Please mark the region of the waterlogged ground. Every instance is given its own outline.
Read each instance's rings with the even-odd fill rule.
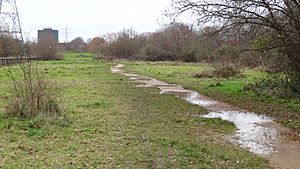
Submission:
[[[70,120],[63,124],[52,125],[38,124],[30,120],[8,119],[2,116],[11,94],[8,87],[12,84],[7,73],[7,68],[0,68],[0,105],[1,109],[0,128],[0,168],[268,168],[268,162],[260,157],[233,145],[227,141],[227,135],[235,133],[236,129],[232,123],[217,119],[211,119],[200,117],[208,113],[206,110],[171,95],[161,95],[158,88],[136,88],[137,83],[120,75],[111,73],[109,68],[116,64],[98,63],[88,59],[82,59],[76,54],[72,54],[66,61],[44,62],[40,63],[39,68],[45,77],[57,82],[61,87],[61,91],[65,96],[66,112]],[[13,71],[18,74],[18,67],[14,67]]]
[[[244,91],[243,88],[246,84],[255,82],[258,78],[267,77],[267,73],[259,70],[249,69],[242,70],[244,74],[240,77],[235,77],[226,79],[224,78],[196,78],[195,75],[204,71],[209,71],[215,69],[211,66],[202,64],[171,62],[124,62],[126,65],[126,70],[142,75],[146,75],[168,83],[180,84],[185,88],[200,92],[200,93],[210,97],[230,104],[237,107],[261,114],[270,116],[275,118],[274,120],[295,131],[300,133],[300,102],[296,99],[276,99],[269,96],[261,95],[257,95],[251,92]]]
[[[300,160],[300,146],[298,134],[291,130],[277,124],[271,119],[273,118],[264,115],[260,115],[237,108],[236,108],[224,103],[216,101],[201,95],[194,91],[188,90],[176,84],[170,84],[145,76],[134,74],[128,74],[123,71],[124,65],[120,64],[112,68],[112,72],[118,73],[128,77],[133,80],[143,84],[136,87],[156,87],[160,89],[162,94],[172,94],[193,104],[206,108],[210,113],[201,117],[210,118],[219,118],[234,123],[238,129],[235,135],[230,139],[235,143],[236,143],[243,148],[247,149],[251,152],[261,155],[268,159],[273,167],[278,168],[298,168],[300,165],[299,158]],[[291,135],[293,137],[285,137]]]

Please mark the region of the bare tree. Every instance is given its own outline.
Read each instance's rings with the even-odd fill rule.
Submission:
[[[22,55],[23,45],[21,41],[12,37],[11,35],[7,34],[1,34],[0,37],[0,57],[9,57],[18,56]]]
[[[99,53],[103,52],[104,48],[106,42],[104,38],[98,37],[96,37],[92,39],[88,44],[88,51],[92,52]]]
[[[53,36],[49,35],[48,35],[39,40],[39,41],[36,45],[34,44],[30,45],[31,49],[31,52],[34,54],[36,54],[44,59],[49,60],[56,59],[60,59],[57,54],[57,45],[58,45]],[[33,51],[36,50],[38,51]]]
[[[83,39],[84,38],[78,37],[74,39],[69,43],[69,45],[70,49],[74,51],[81,51],[85,50],[86,46],[86,44]]]
[[[134,56],[132,55],[136,54],[139,49],[137,41],[138,34],[132,29],[124,29],[123,31],[116,33],[107,34],[105,37],[107,42],[107,46],[106,44],[105,49],[106,54],[118,57],[128,58]]]

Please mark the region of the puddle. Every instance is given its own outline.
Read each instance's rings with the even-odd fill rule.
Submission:
[[[193,104],[200,105],[198,106],[207,107],[216,104],[216,102],[214,101],[203,99],[201,99],[201,95],[200,97],[199,93],[193,91],[181,89],[179,90],[175,88],[160,88],[161,90],[161,94],[171,94],[175,95],[175,96],[183,99]]]
[[[243,148],[249,149],[249,151],[255,153],[264,155],[268,155],[274,151],[274,145],[271,144],[279,139],[279,134],[277,130],[263,126],[263,124],[271,123],[272,119],[266,116],[258,115],[251,113],[247,112],[227,111],[223,111],[219,112],[210,112],[208,115],[202,116],[208,118],[220,118],[227,121],[232,122],[235,124],[238,130],[233,140],[235,142],[239,144]]]
[[[281,161],[287,160],[291,160],[294,162],[292,165],[289,163],[278,164],[284,168],[293,168],[299,164],[300,166],[300,144],[289,140],[283,140],[281,136],[286,134],[286,129],[273,121],[270,117],[249,112],[233,107],[225,103],[219,102],[202,95],[197,92],[185,89],[182,86],[174,84],[169,84],[149,77],[126,73],[121,68],[125,66],[120,64],[110,69],[114,73],[118,73],[130,78],[131,80],[142,83],[136,87],[155,87],[160,89],[162,94],[172,94],[191,103],[203,107],[209,111],[209,114],[202,117],[209,118],[219,118],[234,123],[237,128],[235,135],[231,137],[231,142],[254,153],[268,158],[276,166],[280,157]],[[290,153],[281,153],[285,151]],[[295,165],[296,161],[297,165]]]
[[[154,85],[153,87],[157,87],[161,89],[161,94],[172,94],[179,98],[181,98],[193,104],[195,104],[205,108],[211,113],[202,117],[209,118],[220,118],[227,121],[234,123],[238,130],[237,131],[235,136],[230,140],[239,145],[243,148],[245,148],[254,153],[264,155],[268,155],[274,151],[273,144],[274,141],[278,140],[279,136],[277,130],[266,127],[262,124],[272,123],[272,119],[266,116],[258,115],[248,112],[242,112],[230,110],[229,111],[230,107],[220,104],[216,101],[210,100],[202,96],[198,93],[194,91],[186,90],[179,86],[169,87],[168,86],[164,87]]]

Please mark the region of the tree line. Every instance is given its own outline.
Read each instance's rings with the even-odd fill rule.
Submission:
[[[258,51],[251,51],[250,48],[262,45],[262,39],[255,39],[256,36],[253,32],[253,30],[241,30],[233,29],[230,31],[221,31],[215,26],[206,26],[202,28],[197,26],[180,23],[175,22],[165,26],[156,32],[144,33],[139,34],[132,29],[124,29],[123,31],[108,34],[102,37],[97,37],[91,40],[87,45],[87,50],[93,52],[115,57],[120,58],[151,61],[173,61],[196,62],[204,62],[215,63],[221,65],[234,65],[255,67],[260,65],[273,67],[275,68],[274,58],[278,56],[276,53],[270,53]],[[243,34],[237,34],[236,31],[243,31]]]
[[[138,34],[131,29],[124,30],[120,32],[109,34],[104,37],[105,41],[100,50],[106,54],[121,58],[148,60],[152,61],[175,60],[190,62],[202,61],[211,62],[215,64],[226,65],[234,64],[234,66],[261,66],[268,67],[271,71],[284,73],[286,86],[300,94],[300,0],[294,0],[208,0],[173,0],[170,9],[166,12],[166,16],[170,17],[172,23],[153,33],[148,33]],[[177,23],[176,19],[186,12],[193,15],[197,18],[197,26],[186,25],[181,23]]]

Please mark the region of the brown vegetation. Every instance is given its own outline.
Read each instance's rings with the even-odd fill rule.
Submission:
[[[31,56],[37,56],[45,60],[58,60],[62,59],[62,56],[58,55],[57,50],[58,45],[55,39],[50,35],[49,36],[45,36],[45,37],[39,40],[39,42],[33,42],[28,44],[29,46],[29,52]]]
[[[68,44],[68,50],[75,51],[86,51],[86,47],[87,48],[86,44],[83,39],[84,38],[78,37],[74,39]]]
[[[238,67],[242,66],[253,67],[261,66],[266,67],[273,72],[279,72],[284,74],[286,87],[291,88],[297,93],[300,93],[300,62],[299,58],[300,50],[300,4],[298,1],[286,0],[272,0],[268,1],[262,0],[247,0],[243,1],[229,0],[220,1],[216,0],[208,1],[174,0],[172,8],[167,14],[174,22],[153,33],[148,33],[138,34],[131,29],[116,33],[108,34],[105,38],[105,45],[102,44],[103,51],[107,55],[121,58],[154,61],[175,60],[187,62],[206,62],[213,63],[222,67]],[[197,18],[197,26],[184,24],[175,22],[180,15],[187,11],[191,11]]]
[[[90,52],[92,52],[100,54],[100,53],[104,52],[104,46],[106,42],[104,38],[98,37],[93,38],[90,42],[89,42],[87,46],[87,50]]]
[[[300,2],[297,0],[246,0],[242,1],[234,0],[225,0],[221,1],[215,0],[208,1],[202,0],[198,1],[188,0],[173,0],[173,9],[168,13],[171,18],[175,19],[184,12],[189,11],[193,12],[198,17],[197,20],[199,24],[208,24],[216,26],[218,31],[216,32],[223,32],[229,35],[232,33],[234,39],[230,38],[235,43],[237,43],[241,50],[248,51],[254,51],[264,57],[270,57],[269,64],[287,75],[286,82],[299,93],[300,91],[300,60],[299,56],[300,52]],[[260,57],[254,60],[256,61],[265,60]]]
[[[42,78],[39,74],[37,68],[37,64],[34,68],[31,62],[25,62],[20,64],[20,69],[22,74],[21,78],[17,76],[12,73],[11,68],[9,71],[13,84],[11,90],[12,98],[11,96],[10,104],[8,104],[6,111],[6,115],[10,117],[19,118],[27,118],[34,119],[39,121],[48,122],[54,122],[57,120],[61,120],[65,119],[64,113],[62,105],[62,97],[58,95],[57,87],[52,83]]]
[[[61,96],[57,96],[57,90],[54,85],[40,76],[36,64],[34,68],[31,61],[37,59],[36,57],[32,57],[33,55],[37,56],[41,56],[45,59],[57,59],[57,55],[56,50],[57,44],[52,37],[43,38],[37,43],[25,44],[20,40],[14,38],[10,35],[2,34],[0,37],[0,57],[5,57],[5,65],[9,67],[8,72],[12,80],[10,104],[7,105],[6,110],[6,115],[15,118],[26,118],[42,120],[44,122],[50,122],[65,118],[62,106]],[[16,72],[11,70],[11,65],[16,63],[19,63],[20,69]],[[8,60],[10,59],[16,59],[14,60]]]
[[[0,34],[0,57],[10,57],[22,55],[23,50],[24,46],[22,42],[19,40],[14,38],[10,35],[6,34],[2,34],[1,36]]]
[[[262,66],[276,67],[272,61],[278,56],[276,53],[263,53],[250,51],[242,52],[242,49],[250,47],[255,44],[245,39],[249,39],[249,32],[245,33],[244,40],[237,39],[234,32],[219,31],[217,27],[209,26],[202,28],[196,27],[192,25],[188,25],[181,23],[173,23],[153,33],[146,33],[138,34],[134,31],[132,29],[123,31],[118,33],[112,33],[105,36],[105,42],[103,41],[97,48],[102,49],[105,55],[129,59],[134,59],[152,61],[163,61],[167,60],[171,61],[175,60],[187,62],[208,62],[217,64],[223,66],[249,66],[254,67],[264,65]]]
[[[242,76],[240,70],[238,68],[227,66],[223,66],[225,67],[216,67],[218,68],[212,71],[204,71],[200,73],[198,73],[194,76],[196,77],[201,78],[225,78],[236,77],[240,77]]]

